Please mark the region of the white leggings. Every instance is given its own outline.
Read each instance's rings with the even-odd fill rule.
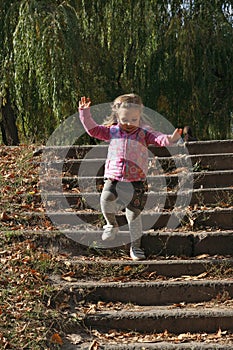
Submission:
[[[114,180],[106,179],[103,190],[101,195],[100,202],[102,212],[107,224],[117,227],[118,225],[116,218],[116,212],[125,208],[125,212],[130,234],[131,244],[135,246],[139,247],[141,243],[142,229],[141,211],[142,211],[145,200],[145,195],[144,195],[146,187],[144,182],[141,181],[132,183],[128,182],[121,182]]]

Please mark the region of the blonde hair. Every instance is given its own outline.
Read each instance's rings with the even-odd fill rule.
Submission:
[[[111,108],[112,106],[112,112],[110,116],[106,117],[106,118],[102,124],[106,126],[110,126],[118,123],[118,112],[120,108],[137,108],[141,110],[142,112],[143,105],[141,97],[139,95],[132,93],[129,94],[126,94],[118,96],[113,102]]]

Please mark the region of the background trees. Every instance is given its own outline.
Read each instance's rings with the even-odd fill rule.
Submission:
[[[127,0],[96,0],[91,2],[84,0],[0,0],[0,31],[1,99],[0,101],[3,142],[16,145],[21,139],[30,142],[44,142],[62,120],[75,112],[78,98],[84,94],[91,96],[94,104],[109,102],[121,93],[135,91],[141,95],[145,105],[161,113],[175,125],[192,124],[199,139],[222,138],[231,138],[233,102],[232,94],[233,82],[233,71],[232,66],[233,50],[232,1],[215,0],[210,3],[203,0]]]
[[[33,141],[45,141],[62,119],[73,113],[76,107],[74,103],[77,98],[79,76],[77,72],[80,48],[79,29],[76,13],[74,9],[68,2],[60,1],[42,0],[6,1],[1,0],[1,20],[2,44],[1,70],[2,124],[5,119],[4,106],[10,103],[15,115],[17,115],[17,126],[22,139]],[[11,140],[7,139],[8,143],[16,143],[17,139]]]

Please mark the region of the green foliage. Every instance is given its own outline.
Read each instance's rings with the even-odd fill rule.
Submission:
[[[158,111],[166,117],[175,125],[192,125],[199,139],[224,138],[233,137],[231,132],[233,103],[232,97],[233,75],[231,65],[233,54],[232,41],[233,37],[232,16],[232,3],[221,0],[215,0],[210,3],[203,0],[188,1],[174,0],[153,0],[149,1],[137,0],[88,1],[84,0],[23,0],[5,1],[1,0],[0,25],[2,34],[0,38],[1,92],[4,101],[6,90],[9,86],[13,106],[18,116],[18,126],[25,140],[45,141],[62,120],[76,112],[78,99],[84,94],[91,96],[94,104],[110,102],[119,94],[134,91],[141,95],[145,105]]]
[[[13,22],[12,27],[5,31],[5,43],[10,47],[5,52],[5,57],[4,59],[5,67],[8,61],[8,66],[3,73],[3,82],[2,87],[4,95],[4,86],[10,85],[10,91],[17,109],[19,127],[24,134],[26,138],[45,140],[59,123],[61,121],[72,113],[76,107],[77,95],[79,84],[77,70],[78,55],[80,50],[79,29],[76,14],[74,10],[68,3],[60,1],[45,1],[27,0],[25,1],[15,2],[15,5],[10,6],[7,12],[8,22]]]
[[[23,121],[24,130],[27,130],[32,136],[35,132],[40,138],[48,136],[56,125],[75,108],[75,102],[77,97],[76,92],[78,84],[76,70],[76,62],[78,55],[77,49],[79,45],[78,29],[74,10],[66,4],[52,1],[34,1],[30,0],[22,3],[20,7],[18,23],[14,33],[13,41],[14,45],[15,81],[15,93],[18,109]]]

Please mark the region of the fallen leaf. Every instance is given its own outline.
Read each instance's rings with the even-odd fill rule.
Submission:
[[[222,337],[222,332],[220,328],[219,329],[216,335],[216,336],[220,338]]]
[[[89,350],[98,350],[99,348],[99,343],[95,340],[94,339],[89,348]]]
[[[153,278],[151,277],[157,276],[157,272],[155,271],[151,272],[148,276],[148,278]]]
[[[76,281],[77,281],[77,278],[72,277],[76,274],[72,271],[70,271],[62,275],[62,279],[69,282]]]
[[[187,334],[183,333],[184,334],[179,334],[177,338],[177,339],[182,340],[186,338],[187,338]]]
[[[72,271],[70,271],[68,272],[63,274],[62,277],[69,277],[67,276],[72,277],[76,274]]]
[[[181,303],[176,303],[172,305],[172,307],[177,308],[184,308],[185,306],[185,302],[179,302]]]
[[[128,272],[133,269],[131,267],[127,265],[127,266],[124,267],[124,272]]]
[[[210,256],[209,254],[203,254],[196,256],[196,259],[204,259]]]
[[[1,213],[0,220],[5,221],[7,221],[11,219],[9,215],[8,215],[5,211]]]
[[[105,307],[106,305],[106,303],[102,301],[98,301],[97,306],[99,308]]]
[[[56,344],[62,345],[63,343],[61,336],[57,333],[54,333],[51,338],[51,342],[55,343]]]
[[[77,281],[77,278],[74,278],[70,276],[64,276],[66,277],[62,277],[62,279],[68,282],[73,282]]]
[[[199,278],[203,278],[207,276],[208,274],[208,272],[204,272],[200,274],[196,277]]]
[[[7,250],[2,250],[4,251],[0,251],[0,255],[6,254],[7,252]]]
[[[76,334],[69,334],[67,337],[67,338],[71,343],[75,345],[79,344],[82,340],[82,337],[80,335]]]

